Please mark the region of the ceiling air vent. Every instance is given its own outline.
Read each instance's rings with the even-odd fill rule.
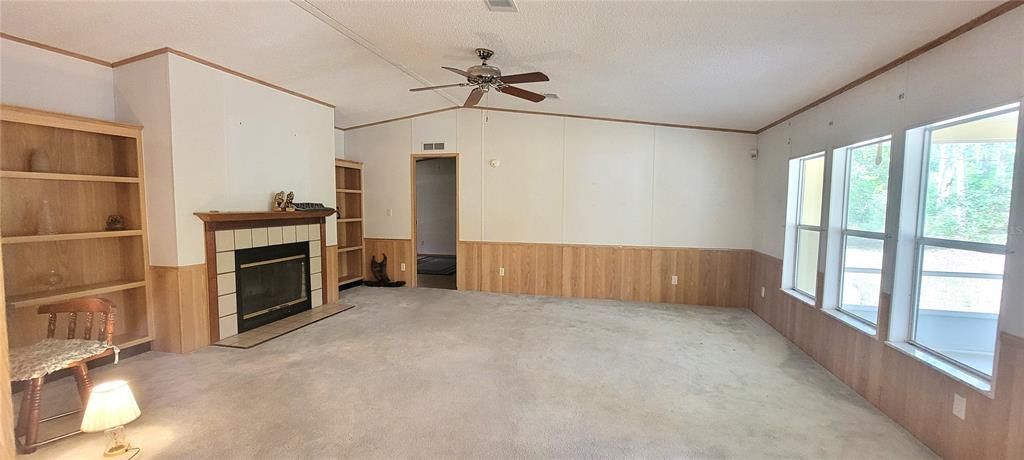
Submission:
[[[518,9],[513,0],[484,0],[487,5],[488,9],[495,12],[518,12]]]

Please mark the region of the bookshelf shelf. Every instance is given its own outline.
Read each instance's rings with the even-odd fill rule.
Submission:
[[[148,274],[148,241],[142,168],[141,127],[4,105],[0,109],[0,177],[4,191],[0,199],[5,295],[4,302],[8,307],[9,345],[15,347],[29,345],[46,337],[46,318],[36,313],[38,306],[98,295],[111,300],[117,307],[115,319],[115,345],[125,347],[151,341],[155,328]],[[121,217],[125,230],[105,231],[107,219],[115,215]],[[47,229],[57,234],[40,234],[44,215],[53,223]]]
[[[338,228],[339,249],[337,253],[339,274],[338,285],[341,286],[363,280],[366,263],[363,256],[363,180],[361,163],[343,160],[337,160],[335,166],[337,201],[339,211]]]

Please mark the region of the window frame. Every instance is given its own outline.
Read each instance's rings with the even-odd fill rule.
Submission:
[[[923,127],[919,170],[919,183],[916,200],[915,228],[910,292],[909,319],[906,342],[916,348],[921,349],[963,372],[991,383],[995,373],[994,361],[992,375],[974,368],[942,352],[916,341],[918,329],[922,281],[926,273],[923,268],[925,247],[941,248],[1008,256],[1007,243],[1001,244],[975,242],[925,236],[925,226],[928,186],[928,166],[931,155],[931,138],[933,132],[939,130],[1018,111],[1018,117],[1024,117],[1024,107],[1018,103],[996,107]],[[1000,278],[1005,288],[1005,258],[1003,275],[996,275],[977,273],[962,273],[961,275],[991,279]],[[1019,142],[1021,135],[1018,131],[1016,151],[1019,158],[1021,149]],[[1006,302],[1001,292],[1000,306]],[[1015,186],[1018,179],[1014,177],[1010,180]],[[1011,199],[1015,192],[1011,190]],[[1010,219],[1012,220],[1012,202]]]
[[[876,310],[881,310],[881,296],[883,291],[885,272],[884,267],[887,242],[890,238],[887,232],[889,221],[889,206],[892,190],[887,185],[885,218],[882,232],[878,232],[850,229],[848,225],[850,189],[852,150],[872,145],[880,145],[888,141],[890,148],[890,160],[886,183],[890,185],[893,173],[893,144],[894,140],[892,134],[852,144],[842,148],[843,158],[843,185],[841,202],[842,210],[838,240],[838,263],[837,272],[835,309],[850,318],[872,329],[876,329],[878,325],[877,319],[874,323],[844,308],[843,297],[847,243],[850,236],[858,238],[876,240],[882,243],[882,250],[883,267],[878,269],[879,279],[879,297],[876,301]]]
[[[825,235],[823,222],[825,218],[823,209],[819,217],[819,222],[817,226],[801,223],[804,200],[804,176],[807,161],[821,158],[825,163],[824,167],[821,202],[824,209],[825,201],[825,188],[828,182],[824,180],[828,172],[826,150],[810,154],[796,157],[790,161],[796,161],[799,166],[796,182],[797,199],[795,204],[793,224],[793,246],[792,251],[789,255],[792,261],[790,277],[788,281],[789,287],[792,291],[809,299],[816,300],[820,294],[816,285],[815,293],[809,293],[799,288],[797,280],[800,266],[799,247],[800,235],[801,231],[812,231],[818,233],[818,253],[815,260],[820,262],[823,239]],[[816,284],[819,268],[818,263],[816,263],[814,269]]]

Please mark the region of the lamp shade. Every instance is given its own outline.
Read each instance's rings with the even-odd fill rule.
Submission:
[[[141,412],[126,381],[118,380],[103,383],[95,386],[91,392],[81,425],[81,430],[85,432],[97,432],[115,428],[127,424],[140,416]]]

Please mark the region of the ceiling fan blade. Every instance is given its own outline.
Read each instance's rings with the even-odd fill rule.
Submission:
[[[452,84],[433,86],[425,87],[410,89],[409,91],[415,92],[420,91],[431,90],[443,88],[463,86],[467,86],[469,83],[455,83],[457,84]]]
[[[512,86],[506,86],[497,90],[500,92],[524,99],[537,103],[543,101],[546,97],[546,96],[519,88]]]
[[[514,84],[549,81],[548,76],[541,72],[532,72],[528,73],[516,74],[498,77],[502,82],[508,84]]]
[[[470,107],[474,106],[479,103],[483,96],[485,91],[478,87],[474,88],[465,102],[463,107]]]
[[[455,68],[450,67],[442,66],[442,68],[458,74],[468,78],[472,75],[463,70]]]

